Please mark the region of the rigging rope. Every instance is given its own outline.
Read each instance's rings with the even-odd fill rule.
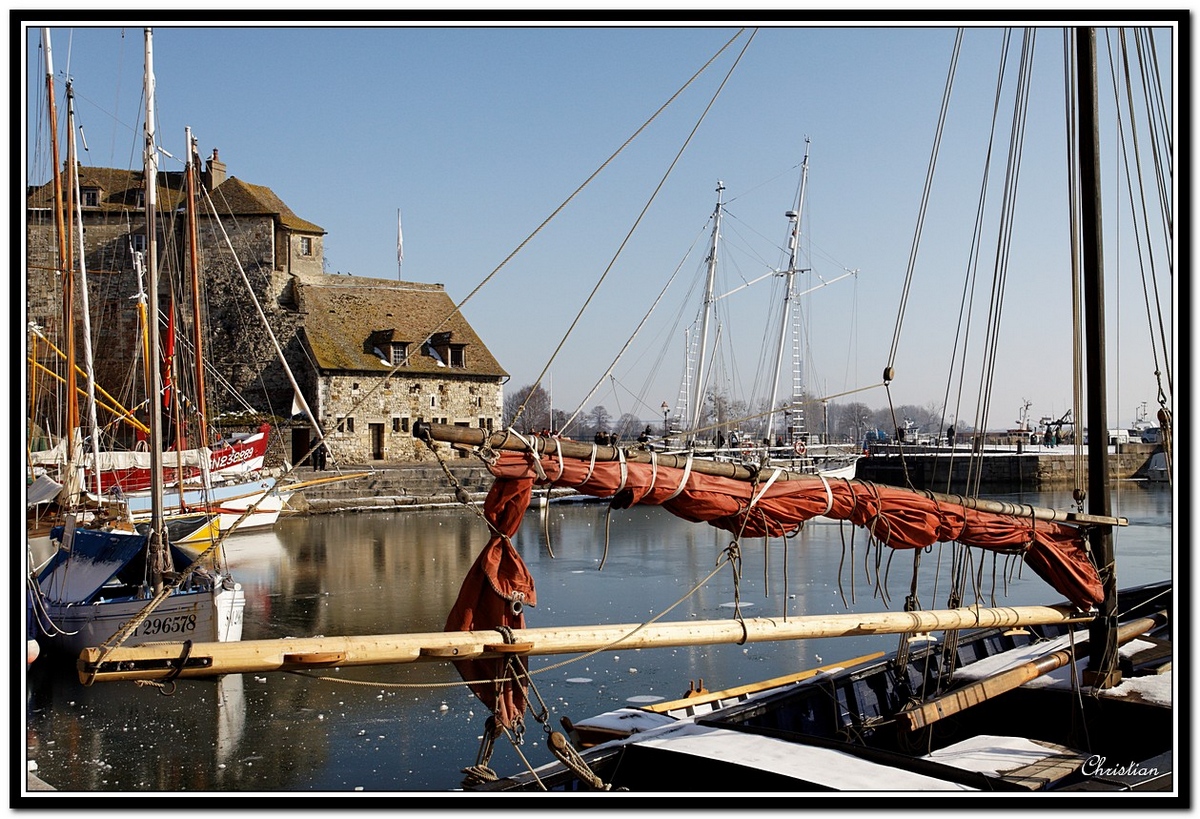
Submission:
[[[889,369],[894,366],[906,306],[911,287],[915,263],[924,220],[928,204],[935,169],[950,99],[958,58],[961,52],[963,28],[957,29],[950,65],[945,83],[934,143],[928,163],[926,178],[917,223],[915,227],[907,270],[895,326],[893,339],[887,363]]]
[[[539,385],[549,370],[553,362],[574,330],[583,314],[605,280],[631,238],[660,192],[715,102],[752,42],[757,31],[756,29],[750,36],[694,125],[653,191],[590,293],[584,301],[568,329],[550,356],[542,370],[534,382],[535,386]],[[739,37],[744,29],[740,29],[738,33],[732,38],[661,107],[649,121],[623,145],[622,149],[627,145],[663,110],[675,99],[735,40]],[[514,425],[524,411],[525,405],[522,403],[509,423]],[[467,298],[473,296],[494,274],[494,270]],[[591,181],[613,157],[609,158],[584,184]],[[509,258],[518,251],[514,251]]]

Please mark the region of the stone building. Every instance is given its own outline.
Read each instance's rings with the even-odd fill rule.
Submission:
[[[298,413],[293,379],[322,427],[330,433],[330,449],[337,462],[409,461],[426,457],[411,437],[411,423],[420,418],[489,427],[500,423],[506,375],[440,286],[324,274],[324,229],[292,212],[270,189],[231,177],[215,149],[201,174],[195,247],[202,293],[199,312],[205,327],[205,357],[213,366],[205,389],[210,418],[236,419],[251,428],[265,417],[275,421],[284,457],[297,458],[307,452],[311,431]],[[130,408],[137,405],[143,380],[139,349],[138,294],[145,290],[138,261],[147,244],[142,172],[81,166],[78,171],[97,386]],[[63,348],[61,275],[58,271],[52,185],[48,182],[27,191],[27,320],[53,343]],[[191,334],[189,267],[192,248],[185,216],[186,192],[183,172],[160,171],[157,189],[156,239],[159,262],[159,308],[165,313],[173,302],[181,337]],[[402,361],[401,350],[411,351],[405,364],[390,376],[377,351],[387,360]],[[133,430],[124,431],[124,444],[132,445]]]
[[[429,456],[426,446],[412,437],[412,425],[419,420],[491,430],[499,425],[503,407],[502,385],[508,376],[455,306],[442,285],[333,275],[297,275],[293,281],[303,322],[300,333],[308,358],[302,390],[312,412],[322,420],[332,454],[340,461],[356,463],[424,460]],[[292,441],[293,460],[307,452],[307,430],[295,429]]]

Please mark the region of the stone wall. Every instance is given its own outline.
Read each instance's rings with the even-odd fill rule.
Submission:
[[[290,274],[286,270],[275,267],[277,237],[272,216],[257,217],[239,217],[234,224],[224,223],[228,244],[214,225],[207,225],[199,234],[201,265],[203,272],[209,340],[208,359],[243,401],[257,411],[283,417],[290,416],[294,390],[250,294],[254,294],[289,362],[304,360],[296,330],[304,320],[295,307]],[[213,394],[209,403],[235,411],[242,407],[225,396]],[[231,244],[237,257],[228,250]]]
[[[374,460],[401,462],[430,459],[426,446],[412,436],[412,425],[420,419],[468,427],[492,429],[498,426],[502,408],[502,393],[495,379],[464,377],[416,380],[400,377],[381,379],[376,376],[353,376],[337,375],[320,378],[319,408],[312,408],[326,421],[330,453],[341,463],[367,463]]]
[[[428,464],[381,468],[362,478],[307,487],[293,495],[288,502],[289,511],[298,514],[316,514],[355,510],[380,510],[460,503],[455,496],[455,485],[448,480],[439,465]],[[493,482],[491,474],[476,459],[453,464],[448,467],[456,482],[474,502],[483,499]],[[343,472],[354,472],[355,468],[349,467]]]

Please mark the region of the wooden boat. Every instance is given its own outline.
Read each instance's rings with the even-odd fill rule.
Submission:
[[[932,640],[927,629],[913,627],[893,657],[862,667],[851,667],[714,700],[707,709],[674,702],[661,709],[627,709],[564,726],[567,733],[551,732],[549,745],[558,762],[501,778],[487,766],[494,740],[521,735],[531,680],[514,659],[456,663],[466,680],[504,680],[504,684],[472,687],[493,713],[477,765],[466,771],[470,790],[677,791],[1100,791],[1173,790],[1175,737],[1171,581],[1118,592],[1111,529],[1126,522],[1110,518],[1107,442],[1097,436],[1088,451],[1089,515],[1058,518],[1050,509],[997,515],[977,500],[790,475],[766,468],[745,476],[691,476],[654,457],[649,471],[622,453],[592,453],[585,470],[573,468],[570,459],[583,457],[556,442],[525,441],[522,457],[497,438],[477,441],[498,480],[486,508],[496,534],[465,583],[446,627],[479,629],[487,622],[521,640],[519,604],[534,602],[533,583],[510,545],[528,485],[565,485],[610,498],[617,509],[636,503],[660,504],[679,516],[728,529],[738,536],[784,536],[816,514],[852,521],[892,548],[920,548],[941,540],[1019,555],[1090,625],[1021,623],[986,629],[951,628]],[[1079,143],[1089,426],[1106,430],[1103,273],[1100,232],[1094,28],[1073,32],[1079,103]],[[450,430],[423,428],[416,433],[460,445],[467,443]],[[598,730],[615,737],[588,749]],[[752,482],[742,490],[726,483],[736,477]],[[905,613],[917,614],[910,596]],[[1008,540],[1020,530],[1024,544]]]
[[[215,484],[208,487],[186,488],[182,493],[176,488],[164,495],[163,514],[178,515],[197,510],[218,517],[222,531],[243,531],[272,527],[276,523],[290,493],[282,490],[274,477],[259,477],[227,484]],[[148,520],[151,511],[152,497],[148,491],[123,495],[122,501],[128,508],[135,521]],[[105,498],[92,496],[95,503],[102,503]]]
[[[180,464],[190,464],[180,469],[184,483],[194,483],[204,476],[204,467],[192,464],[199,458],[207,458],[207,473],[217,480],[230,480],[263,470],[271,425],[263,424],[254,433],[239,433],[217,442],[209,448],[181,453],[169,452],[163,454],[168,475],[175,475],[176,469],[173,459]],[[148,490],[150,483],[148,454],[137,451],[110,452],[102,453],[99,491],[103,493],[118,491],[125,494]],[[91,486],[97,485],[90,469],[85,474],[85,484]],[[167,480],[166,486],[174,485],[177,480]]]
[[[865,664],[853,661],[755,691],[696,695],[643,708],[625,708],[564,726],[590,776],[580,776],[578,765],[556,763],[500,779],[474,783],[475,790],[564,790],[695,791],[697,781],[716,791],[989,791],[994,792],[1171,790],[1173,773],[1170,626],[1161,613],[1172,606],[1170,583],[1121,591],[1122,609],[1141,632],[1122,648],[1123,683],[1080,700],[1067,655],[1087,646],[1087,631],[1061,625],[985,629],[961,637],[950,653],[938,640],[914,648],[903,662],[895,656]],[[1038,674],[1039,665],[1057,665],[1052,672]],[[953,687],[944,687],[952,669]]]

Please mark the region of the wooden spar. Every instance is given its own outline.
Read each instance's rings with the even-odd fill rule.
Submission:
[[[159,643],[105,650],[95,647],[83,649],[76,665],[81,682],[201,677],[230,673],[256,673],[298,670],[313,667],[381,665],[494,658],[509,654],[498,631],[470,631],[197,643]],[[742,621],[728,620],[514,629],[512,638],[525,649],[518,653],[540,656],[614,650],[763,642],[832,637],[928,632],[932,631],[1085,622],[1092,618],[1065,606],[1033,606],[805,616],[785,619],[758,618]]]
[[[118,404],[113,406],[97,399],[97,406],[110,412],[125,423],[143,432],[148,432],[148,428],[126,410]],[[69,382],[60,375],[40,363],[32,355],[27,359],[35,371],[44,373],[54,380],[66,386]],[[47,344],[57,353],[57,349],[39,334],[35,334],[42,342]],[[102,388],[97,387],[98,392],[109,400],[114,400]],[[86,389],[76,385],[76,392],[80,395],[87,395]],[[76,366],[77,374],[86,376],[82,368]]]
[[[668,713],[674,710],[687,708],[762,691],[805,680],[822,673],[853,667],[884,657],[884,652],[876,652],[847,660],[826,664],[788,675],[773,678],[714,692],[701,692],[679,699],[640,706],[642,710],[658,713]]]
[[[280,486],[278,488],[280,492],[294,492],[305,488],[333,483],[355,480],[369,476],[372,472],[363,472],[349,473],[320,478],[301,481]]]
[[[531,435],[524,440],[507,431],[489,433],[485,430],[419,421],[414,424],[414,437],[453,444],[521,452],[529,451],[530,444],[538,448],[539,453],[556,456],[559,451],[566,457],[589,460],[595,450],[597,462],[619,460],[619,447],[589,444],[562,439],[549,440],[541,436]],[[1078,525],[1128,526],[1127,518],[1087,514],[944,493],[888,487],[978,511]],[[691,472],[746,481],[753,479],[762,472],[736,463],[700,458],[692,458]],[[655,453],[655,459],[659,467],[684,469],[690,457],[685,454]],[[812,474],[781,469],[778,481],[806,481],[823,486],[820,478]],[[651,463],[650,451],[626,448],[623,452],[626,462]],[[864,481],[849,480],[852,485],[865,486]]]
[[[898,714],[898,721],[905,723],[908,730],[916,730],[1021,686],[1031,680],[1063,667],[1088,650],[1089,642],[1085,640],[1073,647],[1056,651],[963,687]],[[1165,622],[1165,612],[1152,617],[1142,618],[1128,623],[1118,628],[1116,641],[1119,646]]]

